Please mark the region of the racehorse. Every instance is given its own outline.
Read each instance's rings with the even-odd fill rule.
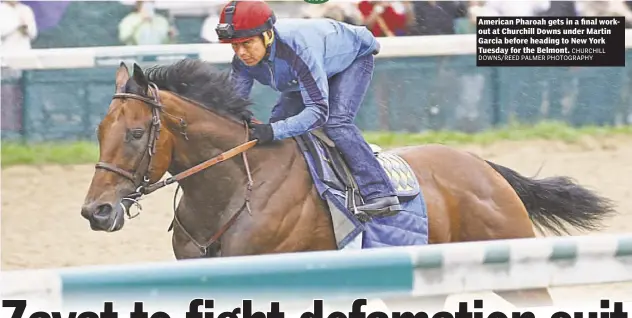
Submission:
[[[98,126],[99,160],[81,211],[93,230],[111,232],[122,230],[125,215],[138,197],[177,182],[184,192],[174,213],[172,246],[176,259],[332,250],[337,249],[328,207],[318,195],[307,165],[294,140],[290,139],[263,146],[255,146],[256,140],[248,141],[247,120],[252,117],[249,100],[238,97],[231,85],[229,73],[216,70],[211,64],[199,60],[185,59],[171,65],[155,66],[144,71],[135,63],[132,76],[123,62],[116,72],[115,93],[105,116]],[[535,237],[534,227],[557,234],[568,233],[567,223],[580,230],[597,230],[604,219],[615,212],[613,202],[577,184],[567,177],[531,178],[467,152],[435,144],[388,150],[400,156],[409,164],[424,193],[428,210],[429,244]],[[546,288],[520,291],[496,291],[498,295],[517,305],[549,305],[553,302]],[[168,171],[171,178],[162,179]]]

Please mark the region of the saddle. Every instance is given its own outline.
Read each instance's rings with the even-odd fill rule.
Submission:
[[[302,152],[310,155],[317,179],[332,188],[344,194],[346,208],[354,214],[363,218],[367,217],[358,211],[355,207],[364,203],[357,184],[344,158],[331,139],[320,128],[300,136],[294,137]],[[395,153],[384,152],[376,145],[370,144],[374,154],[389,178],[401,203],[415,199],[420,192],[420,187],[413,171],[406,161]],[[363,222],[368,221],[364,218]]]

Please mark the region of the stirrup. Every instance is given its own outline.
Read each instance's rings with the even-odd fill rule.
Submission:
[[[360,212],[355,213],[356,216],[361,223],[365,223],[369,222],[372,218],[371,216],[366,213],[362,211],[358,211]]]
[[[363,212],[371,216],[380,217],[394,216],[403,210],[399,201],[396,196],[392,202],[385,201],[386,206],[376,208],[372,207],[368,207],[364,208],[362,206],[357,208],[358,210]],[[376,203],[369,203],[369,206]],[[389,197],[386,199],[390,199],[393,197]]]
[[[403,210],[399,204],[397,205],[393,205],[378,209],[368,209],[364,210],[358,209],[359,213],[363,213],[368,215],[371,217],[385,217],[392,216],[396,215]]]
[[[364,212],[357,209],[357,207],[355,193],[354,189],[350,187],[347,187],[346,192],[346,200],[345,204],[347,208],[351,211],[354,216],[356,216],[361,223],[365,223],[371,220],[371,216]]]

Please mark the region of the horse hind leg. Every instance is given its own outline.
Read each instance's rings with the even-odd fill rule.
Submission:
[[[499,224],[494,216],[499,214],[491,213],[484,205],[474,200],[468,205],[471,209],[471,213],[476,217],[463,223],[473,227],[470,233],[474,241],[483,241],[522,238],[535,238],[533,227],[525,212],[522,214],[517,212],[510,215],[504,215],[504,220]],[[493,292],[505,300],[517,307],[529,307],[552,306],[553,302],[547,288],[536,288],[532,289],[512,290],[493,290]],[[486,222],[477,223],[476,216],[493,218],[494,220],[487,219]],[[486,229],[486,224],[494,224],[494,229]],[[505,211],[519,211],[519,205],[515,209],[509,208]]]
[[[464,226],[460,229],[463,241],[484,241],[529,238],[536,238],[533,224],[525,207],[521,200],[512,188],[502,180],[499,184],[495,184],[496,190],[488,197],[480,197],[473,195],[463,197],[460,212]],[[553,301],[547,288],[533,288],[535,289],[511,290],[492,290],[495,294],[517,307],[530,307],[553,306]]]

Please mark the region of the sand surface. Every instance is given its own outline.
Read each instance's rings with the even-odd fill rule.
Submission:
[[[106,264],[113,264],[173,260],[171,248],[171,233],[166,232],[172,217],[172,202],[175,186],[171,186],[142,200],[144,210],[137,219],[127,220],[123,231],[111,234],[91,231],[87,221],[80,216],[80,208],[94,171],[93,165],[68,166],[12,167],[2,170],[1,191],[2,204],[1,261],[3,270]],[[535,141],[531,142],[505,142],[486,147],[465,147],[489,159],[512,168],[528,176],[532,176],[542,167],[539,176],[562,175],[571,176],[583,184],[616,201],[620,215],[609,222],[609,227],[602,232],[611,233],[626,233],[632,231],[632,137],[622,137],[603,140],[588,139],[577,145],[568,145],[558,142]],[[632,282],[588,287],[556,288],[551,291],[557,303],[597,297],[632,301]]]

